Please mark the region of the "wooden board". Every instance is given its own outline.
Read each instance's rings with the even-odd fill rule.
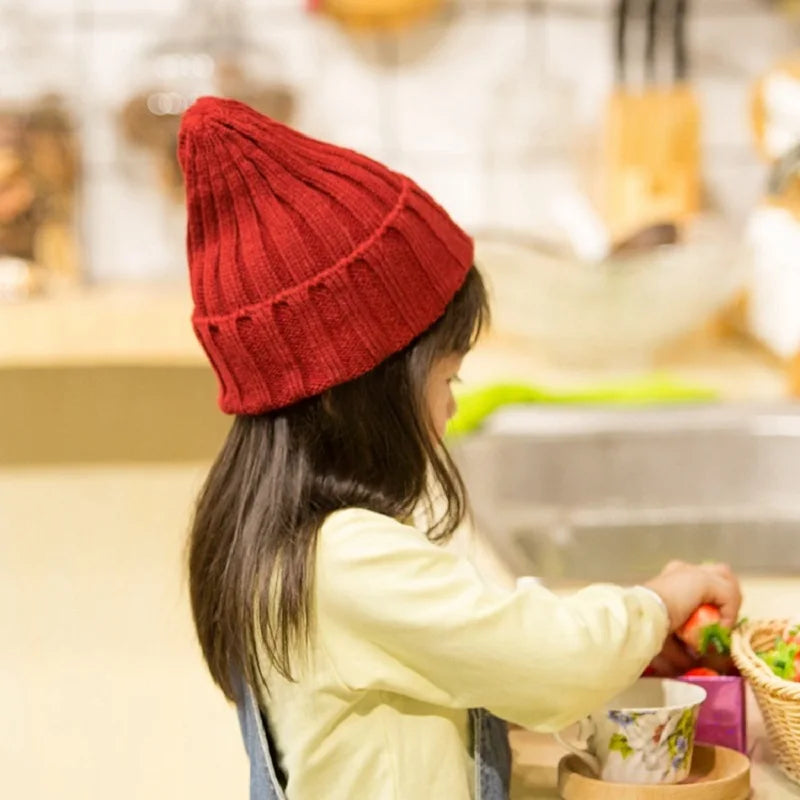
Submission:
[[[699,746],[695,747],[690,777],[685,783],[674,785],[635,785],[604,782],[590,776],[585,765],[574,755],[564,756],[559,765],[559,795],[565,800],[734,800],[746,800],[750,793],[750,763],[746,756],[727,748]]]

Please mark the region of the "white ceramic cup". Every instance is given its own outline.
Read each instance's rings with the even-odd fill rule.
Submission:
[[[586,740],[586,749],[565,740],[561,734],[555,734],[556,739],[585,762],[595,776],[605,781],[638,784],[674,784],[686,779],[690,772],[697,716],[707,693],[702,687],[670,679],[642,678],[627,690],[617,695],[602,708],[592,713],[580,723],[579,737]]]

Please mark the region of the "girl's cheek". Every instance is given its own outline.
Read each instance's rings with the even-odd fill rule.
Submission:
[[[457,403],[451,391],[450,390],[448,403],[447,408],[447,421],[451,420],[455,415],[457,411]]]

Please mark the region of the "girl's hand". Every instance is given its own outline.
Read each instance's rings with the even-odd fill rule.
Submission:
[[[659,575],[645,584],[662,598],[667,608],[670,621],[670,631],[674,632],[686,622],[698,606],[709,603],[719,607],[721,615],[720,624],[731,629],[737,621],[741,604],[741,593],[738,581],[728,566],[723,564],[693,565],[677,561],[669,563]]]
[[[672,634],[666,640],[661,653],[653,659],[646,674],[658,677],[673,678],[683,674],[697,665],[697,661],[687,650],[683,643]]]

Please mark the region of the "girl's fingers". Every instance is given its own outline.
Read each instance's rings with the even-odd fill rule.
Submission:
[[[733,627],[738,619],[742,599],[739,583],[728,564],[722,563],[707,563],[700,565],[693,565],[677,560],[673,560],[666,564],[660,575],[666,575],[682,571],[694,574],[694,585],[699,594],[697,603],[710,603],[720,608],[721,617],[720,623],[728,627]]]
[[[725,563],[715,562],[713,563],[708,563],[701,565],[704,569],[728,580],[736,580],[734,575],[729,565]]]
[[[681,642],[674,636],[669,636],[666,640],[660,656],[672,665],[676,674],[681,674],[692,668],[695,664],[695,660],[688,652]]]
[[[708,597],[706,601],[718,606],[720,610],[721,617],[720,622],[723,626],[732,627],[737,623],[742,599],[738,582],[732,574],[724,575],[717,571],[712,572],[709,567]]]
[[[676,677],[684,673],[695,665],[695,660],[674,636],[669,636],[666,641],[662,650],[653,660],[650,666],[659,677]]]
[[[665,678],[669,678],[674,677],[678,674],[670,661],[660,654],[653,659],[650,665],[655,676]]]

